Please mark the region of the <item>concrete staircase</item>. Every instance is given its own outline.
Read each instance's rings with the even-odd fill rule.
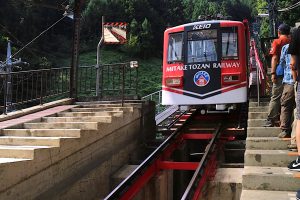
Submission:
[[[129,162],[129,158],[130,152],[134,152],[139,144],[138,138],[141,128],[141,106],[128,104],[123,107],[115,104],[85,103],[80,103],[69,110],[46,116],[41,116],[39,119],[10,127],[1,130],[0,143],[0,172],[1,176],[0,187],[0,199],[89,199],[106,195],[110,190],[110,177],[114,172],[125,164]]]
[[[295,199],[295,193],[300,187],[300,179],[298,174],[290,171],[287,169],[287,165],[296,158],[296,154],[291,153],[287,150],[287,146],[291,141],[288,139],[281,139],[276,136],[281,132],[280,127],[265,128],[263,126],[267,117],[268,105],[269,104],[268,99],[263,99],[259,107],[257,102],[249,102],[249,114],[246,147],[245,158],[245,165],[242,182],[243,188],[241,196],[241,200],[291,200]]]

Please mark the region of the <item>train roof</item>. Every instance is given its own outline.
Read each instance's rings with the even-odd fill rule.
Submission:
[[[212,24],[223,23],[240,24],[244,24],[240,21],[224,20],[209,20],[207,21],[200,21],[184,24],[174,27],[169,28],[166,30],[170,30],[175,29],[182,27],[191,26],[201,24],[210,24],[208,23]]]

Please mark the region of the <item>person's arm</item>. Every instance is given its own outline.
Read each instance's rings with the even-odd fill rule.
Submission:
[[[279,60],[279,58],[277,54],[275,54],[272,56],[271,65],[271,79],[273,83],[276,83],[276,70]]]
[[[297,79],[297,72],[298,74],[296,67],[297,60],[297,56],[295,55],[291,55],[290,67],[292,71],[293,80],[296,81]]]
[[[270,53],[271,59],[271,77],[272,83],[276,83],[276,71],[277,65],[279,61],[279,58],[278,53],[279,55],[278,49],[278,45],[275,39],[272,44],[272,45],[269,55]]]

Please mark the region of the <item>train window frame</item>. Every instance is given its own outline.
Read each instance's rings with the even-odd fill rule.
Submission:
[[[169,33],[168,39],[168,43],[167,58],[167,62],[168,64],[177,63],[183,62],[184,54],[184,49],[183,51],[184,43],[184,32],[177,32],[173,33]],[[181,37],[181,55],[178,56],[174,56],[178,59],[172,60],[174,59],[170,60],[170,47],[174,47],[170,45],[170,38],[176,35],[180,35]],[[176,55],[176,52],[175,53]]]
[[[219,47],[218,42],[219,38],[218,37],[218,29],[209,29],[205,30],[197,30],[189,31],[187,34],[187,47],[186,51],[187,57],[187,63],[198,63],[213,62],[217,62],[219,58],[218,51]],[[215,57],[215,59],[209,60],[201,60],[207,56],[202,55],[204,56],[199,60],[190,60],[190,46],[191,42],[201,42],[199,41],[203,42],[208,41],[212,41],[214,45],[214,53],[213,57]],[[207,32],[205,31],[210,31],[211,34],[202,34],[205,36],[200,36],[193,38],[194,37],[189,34],[191,34],[199,32]]]
[[[237,26],[234,26],[230,27],[222,27],[221,30],[221,59],[224,60],[239,60],[240,51],[239,46],[239,27]],[[236,55],[231,56],[231,55],[229,56],[223,55],[223,34],[225,33],[229,33],[228,38],[230,35],[230,33],[235,33],[236,35]],[[228,45],[228,42],[227,43]]]

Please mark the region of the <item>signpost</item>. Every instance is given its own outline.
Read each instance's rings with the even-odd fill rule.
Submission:
[[[102,33],[101,38],[97,46],[97,53],[96,74],[96,96],[99,97],[101,88],[100,87],[101,68],[100,67],[101,59],[101,55],[100,51],[103,44],[115,45],[120,44],[125,44],[127,41],[127,23],[123,22],[110,22],[106,23],[104,18],[106,17],[102,16]]]

